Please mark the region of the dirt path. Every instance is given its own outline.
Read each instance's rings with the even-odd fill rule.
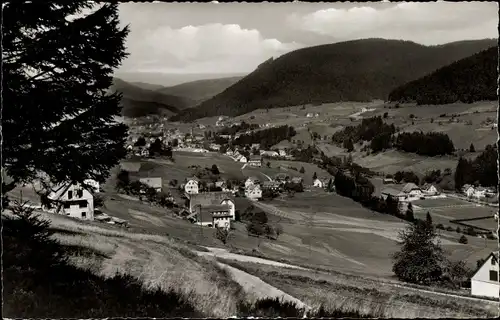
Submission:
[[[310,309],[306,304],[299,300],[269,284],[263,281],[259,278],[231,266],[222,263],[216,262],[219,266],[227,270],[231,275],[235,281],[241,285],[244,291],[253,294],[258,298],[278,298],[295,303],[299,308]]]

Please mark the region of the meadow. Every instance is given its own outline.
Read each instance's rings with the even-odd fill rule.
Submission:
[[[294,296],[313,307],[323,305],[327,308],[346,310],[357,310],[361,313],[368,313],[376,317],[389,318],[447,317],[451,318],[462,317],[494,317],[498,314],[497,304],[490,302],[481,302],[458,297],[454,297],[426,292],[415,292],[395,286],[390,283],[372,279],[363,279],[355,276],[336,273],[329,273],[316,271],[282,268],[266,265],[224,261],[231,265],[242,269],[251,274],[259,275],[266,282]]]

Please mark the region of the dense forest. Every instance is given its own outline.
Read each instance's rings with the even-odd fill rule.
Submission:
[[[263,64],[253,72],[219,94],[193,108],[183,110],[178,116],[174,116],[172,120],[188,121],[200,118],[221,115],[236,116],[258,109],[282,107],[305,104],[317,104],[342,101],[370,101],[374,99],[386,99],[391,90],[410,81],[417,79],[441,67],[496,45],[496,40],[465,41],[437,46],[425,46],[408,41],[377,39],[362,39],[299,49]]]
[[[413,153],[426,156],[434,156],[452,154],[455,149],[453,143],[447,134],[436,132],[430,132],[426,133],[420,132],[405,132],[397,135],[396,141],[394,145],[397,150]]]
[[[362,122],[356,126],[348,126],[332,135],[332,140],[336,145],[341,145],[349,151],[353,150],[353,144],[362,141],[372,141],[372,147],[373,151],[381,151],[379,150],[390,148],[390,142],[392,138],[391,136],[397,131],[393,124],[390,125],[386,124],[380,116],[362,119]]]
[[[259,128],[259,124],[249,124],[243,121],[240,124],[231,126],[232,127],[226,127],[220,130],[218,134],[225,135],[233,135],[239,132],[250,130],[254,130]]]
[[[237,145],[241,146],[254,144],[258,143],[264,148],[269,148],[283,140],[288,140],[292,137],[296,135],[296,131],[293,127],[286,125],[277,127],[256,131],[249,134],[245,134],[240,136],[233,141],[233,145]]]
[[[465,184],[471,184],[480,185],[484,187],[497,187],[499,182],[498,179],[498,150],[496,145],[488,145],[482,153],[477,158],[472,161],[462,158],[459,159],[455,172],[455,188],[460,189]]]
[[[497,100],[497,81],[498,51],[497,46],[493,47],[439,69],[432,73],[417,80],[412,81],[397,88],[389,94],[389,101],[411,102],[415,102],[420,105],[425,104],[446,104],[460,101],[466,103],[471,103],[476,101],[493,100]]]

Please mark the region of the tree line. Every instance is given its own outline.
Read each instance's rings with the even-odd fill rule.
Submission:
[[[247,134],[241,135],[237,138],[232,141],[233,145],[237,145],[241,146],[254,144],[258,143],[265,148],[269,148],[283,140],[288,140],[292,137],[296,135],[296,130],[291,126],[285,125],[282,126],[260,130]]]
[[[426,133],[420,132],[405,132],[397,135],[395,145],[396,149],[406,152],[414,153],[426,156],[434,156],[452,154],[455,150],[453,143],[447,134],[436,132],[430,132]]]
[[[467,184],[480,185],[484,187],[498,187],[498,168],[497,164],[498,156],[497,145],[487,145],[484,151],[477,157],[473,161],[460,157],[455,171],[455,187],[457,190],[461,189],[463,185]]]
[[[249,130],[254,130],[259,128],[259,124],[250,124],[243,121],[239,124],[233,125],[230,127],[226,127],[220,130],[219,129],[219,134],[224,135],[233,135],[239,132],[241,132]]]

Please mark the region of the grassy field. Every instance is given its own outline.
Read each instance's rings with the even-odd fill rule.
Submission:
[[[446,197],[448,198],[443,198],[429,199],[413,201],[413,204],[423,208],[445,207],[448,206],[469,205],[471,205],[471,203],[459,199],[453,198],[452,198]]]
[[[234,282],[226,273],[215,264],[194,254],[190,245],[165,236],[126,232],[104,225],[82,222],[61,216],[55,215],[42,214],[43,218],[50,219],[52,227],[57,231],[54,237],[64,245],[92,250],[96,254],[88,255],[76,255],[71,258],[71,262],[77,266],[107,277],[111,277],[117,273],[129,274],[141,280],[146,288],[159,288],[166,290],[172,288],[193,302],[197,309],[210,317],[227,317],[235,314],[238,301],[246,298],[239,285]]]
[[[231,265],[240,268],[248,273],[257,275],[265,281],[305,302],[314,308],[324,304],[327,308],[338,308],[342,310],[357,310],[363,313],[370,313],[377,317],[386,318],[448,317],[452,318],[459,317],[495,317],[498,311],[497,306],[493,303],[472,301],[457,297],[453,297],[421,292],[413,292],[407,289],[398,288],[387,283],[334,273],[315,272],[292,269],[285,269],[272,266],[247,263],[232,262]]]
[[[284,173],[292,177],[303,177],[305,185],[312,185],[313,180],[312,177],[315,171],[320,179],[323,177],[328,178],[332,176],[328,172],[314,164],[304,162],[296,161],[278,160],[266,159],[262,168],[254,169],[246,166],[245,170],[259,171],[267,175],[272,177],[278,173]],[[301,167],[304,167],[304,173],[299,172]],[[270,162],[270,168],[266,167],[266,162]],[[297,170],[291,169],[296,168]]]

